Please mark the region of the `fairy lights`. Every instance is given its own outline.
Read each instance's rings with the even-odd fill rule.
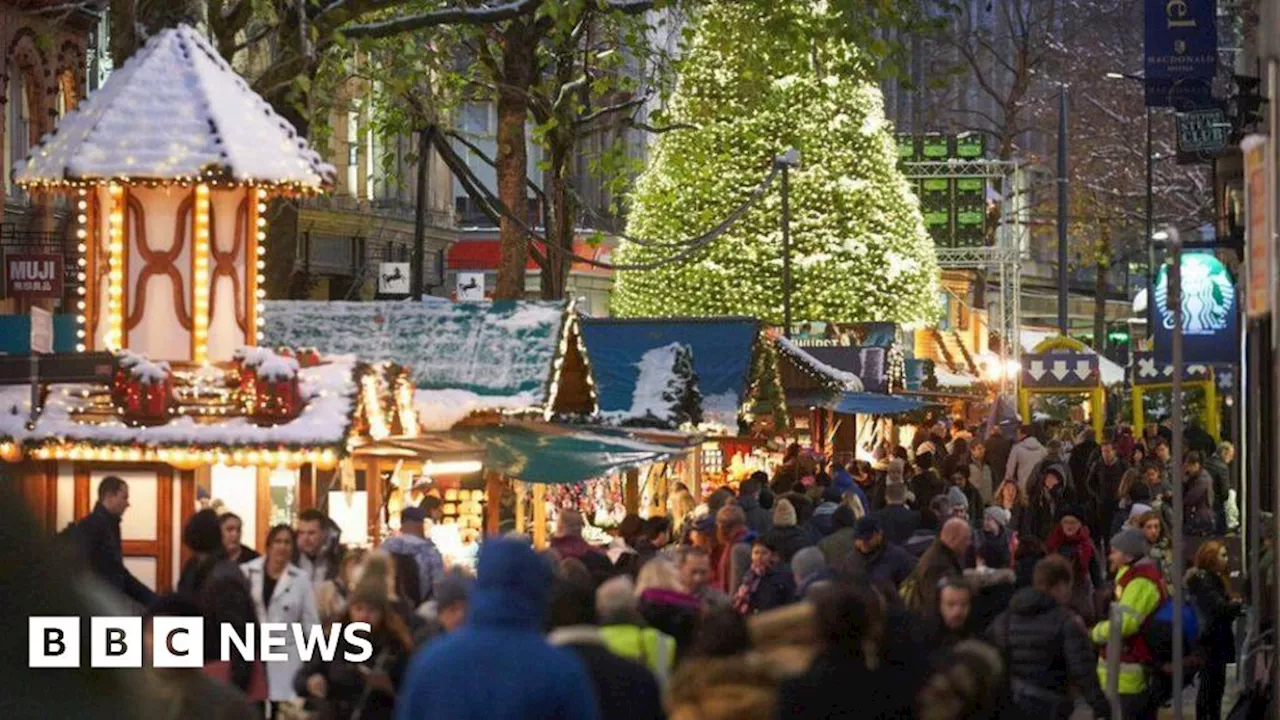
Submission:
[[[378,370],[374,368],[364,374],[361,379],[361,400],[368,420],[370,437],[377,441],[383,439],[392,434],[382,405]]]
[[[306,448],[302,449],[274,448],[228,448],[107,446],[88,443],[51,443],[32,448],[29,454],[36,460],[56,460],[145,463],[158,462],[172,465],[181,469],[190,469],[203,465],[221,464],[231,466],[253,466],[297,468],[305,464],[311,464],[323,469],[335,466],[340,456],[331,448]],[[21,459],[22,447],[13,441],[0,442],[0,459],[15,463]]]
[[[104,338],[105,349],[114,351],[122,349],[125,345],[123,330],[125,307],[124,285],[125,241],[124,212],[124,190],[120,185],[112,184],[107,188],[110,199],[108,247],[109,259],[107,308],[108,328]]]
[[[255,282],[249,283],[248,305],[251,309],[250,315],[252,323],[248,331],[252,336],[253,342],[260,342],[264,339],[265,319],[263,312],[263,303],[259,301],[265,298],[265,276],[266,262],[265,258],[267,233],[266,229],[267,193],[264,188],[256,187],[251,190],[251,220],[253,224],[251,229],[257,242],[251,245],[248,258],[253,268],[247,268],[247,274],[251,271]]]
[[[76,231],[78,256],[77,261],[80,275],[84,275],[88,270],[86,257],[88,232],[87,227],[89,219],[88,214],[87,190],[81,188],[77,193],[77,227]],[[86,282],[82,280],[77,287],[79,293],[82,299],[77,302],[77,342],[75,347],[77,352],[84,352],[87,348],[86,313],[86,304],[84,300]]]
[[[210,249],[209,216],[210,205],[208,184],[196,185],[195,196],[195,220],[194,227],[192,296],[193,300],[192,335],[192,361],[196,363],[206,363],[208,358],[209,289],[209,257]]]

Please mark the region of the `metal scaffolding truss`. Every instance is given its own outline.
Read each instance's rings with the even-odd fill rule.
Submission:
[[[942,178],[950,179],[980,177],[999,180],[1003,201],[995,246],[935,248],[938,262],[942,269],[982,270],[997,276],[1000,289],[997,331],[1003,339],[1000,356],[1002,369],[1020,361],[1021,351],[1020,319],[1021,315],[1021,265],[1029,240],[1029,213],[1028,190],[1024,173],[1019,162],[981,159],[915,162],[904,163],[903,170],[907,179]],[[1017,380],[1002,372],[1002,383],[1006,389]]]

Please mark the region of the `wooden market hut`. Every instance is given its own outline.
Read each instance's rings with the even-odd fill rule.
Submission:
[[[244,543],[259,547],[270,523],[291,521],[297,511],[315,504],[324,473],[332,476],[342,459],[391,438],[413,439],[419,435],[411,380],[402,367],[304,351],[275,352],[255,347],[260,337],[267,230],[264,212],[271,197],[321,192],[336,172],[222,59],[199,32],[185,25],[159,32],[77,108],[68,112],[15,171],[15,181],[31,192],[62,193],[72,201],[82,277],[77,354],[34,358],[35,380],[4,372],[0,398],[0,452],[4,476],[17,478],[27,503],[50,532],[90,512],[97,483],[109,473],[129,482],[132,507],[121,524],[126,562],[138,577],[162,592],[172,586],[184,556],[180,530],[203,496],[220,500],[244,519]],[[86,372],[71,378],[57,373],[83,364]]]

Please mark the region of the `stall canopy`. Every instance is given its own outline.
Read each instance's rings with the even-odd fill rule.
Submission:
[[[913,412],[930,404],[912,397],[886,395],[873,393],[847,391],[842,393],[825,397],[815,395],[808,398],[808,404],[814,407],[819,407],[842,414],[854,415],[861,414],[877,416],[896,415]]]
[[[620,435],[611,435],[551,425],[508,425],[455,429],[455,437],[484,447],[486,468],[522,481],[550,484],[570,484],[603,477],[616,470],[657,462],[682,453],[680,448],[641,441]]]
[[[649,351],[673,344],[681,344],[690,347],[705,418],[731,426],[737,426],[737,415],[748,389],[752,361],[761,326],[754,318],[650,319],[583,319],[581,325],[582,336],[591,360],[591,369],[597,386],[601,413],[624,413],[633,410],[641,369],[638,361]]]

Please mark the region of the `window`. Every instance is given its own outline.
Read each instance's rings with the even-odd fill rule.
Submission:
[[[490,123],[490,113],[492,105],[486,102],[465,102],[459,114],[459,129],[462,133],[479,136],[486,136],[492,134]]]
[[[359,164],[358,160],[360,147],[359,134],[359,112],[357,107],[347,113],[346,137],[347,155],[347,173],[346,194],[351,197],[359,197]]]
[[[20,70],[11,76],[8,89],[8,110],[6,118],[6,137],[4,161],[4,177],[8,195],[21,195],[21,190],[10,181],[13,165],[26,158],[29,149],[30,135],[30,120],[31,116],[27,89],[28,85],[26,74]]]

